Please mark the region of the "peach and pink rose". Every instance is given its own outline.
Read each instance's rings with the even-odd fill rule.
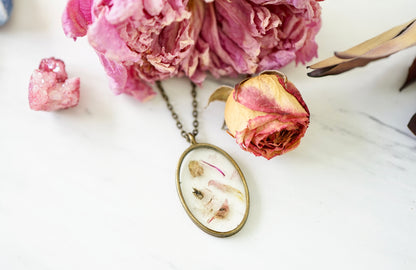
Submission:
[[[307,106],[296,87],[279,72],[267,71],[258,76],[247,79],[236,85],[226,100],[225,113],[225,121],[230,134],[234,137],[242,149],[252,153],[257,156],[262,156],[269,159],[292,150],[298,146],[308,127],[310,114]]]

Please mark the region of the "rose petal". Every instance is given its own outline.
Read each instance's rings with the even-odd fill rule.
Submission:
[[[214,76],[235,75],[243,73],[252,74],[267,69],[278,69],[292,61],[304,63],[317,55],[317,44],[313,41],[321,25],[320,20],[320,6],[315,0],[243,1],[215,0],[207,5],[207,11],[199,42],[209,44],[210,62],[208,66],[204,65],[199,67],[202,71],[209,70]]]
[[[279,82],[279,76],[264,74],[248,80],[237,86],[234,95],[235,100],[250,109],[268,113],[289,114],[301,116],[304,116],[308,114],[308,110],[304,102],[299,93],[292,83],[287,82],[287,88],[285,89],[280,80]]]
[[[280,50],[280,51],[275,52],[263,57],[259,64],[259,69],[262,70],[270,70],[279,69],[285,66],[295,59],[296,59],[296,55],[295,52],[291,51],[284,50]]]
[[[97,18],[93,25],[90,26],[88,33],[88,38],[91,45],[95,50],[101,54],[105,55],[106,58],[110,60],[119,62],[128,61],[134,62],[135,61],[139,61],[140,59],[139,55],[133,51],[127,46],[125,42],[120,36],[116,26],[109,23],[103,14],[98,18]]]
[[[164,5],[164,1],[162,0],[152,0],[150,1],[143,1],[144,6],[146,11],[152,16],[155,16],[161,13],[162,10]]]
[[[124,0],[122,1],[111,1],[111,8],[106,8],[108,7],[103,5],[103,7],[101,11],[106,10],[104,14],[100,14],[101,16],[105,16],[106,20],[113,25],[123,24],[128,21],[132,17],[139,17],[144,16],[143,5],[150,1],[143,1],[145,2],[134,0]],[[94,8],[99,11],[101,8],[98,6]],[[156,0],[151,0],[154,1]]]
[[[124,93],[132,96],[140,101],[144,101],[147,100],[155,95],[155,93],[150,86],[138,77],[134,75],[135,73],[132,67],[128,67],[126,66],[110,60],[106,58],[102,55],[99,55],[101,61],[110,80],[110,85],[115,94],[120,94]]]
[[[229,96],[226,102],[225,111],[224,113],[225,121],[230,133],[235,136],[238,131],[245,129],[249,120],[255,118],[259,116],[266,115],[266,113],[252,110],[235,101],[233,97],[234,93],[233,91]]]
[[[92,23],[91,10],[93,0],[68,0],[66,7],[62,16],[62,24],[65,35],[76,40],[77,37],[81,37],[87,35],[88,25]]]

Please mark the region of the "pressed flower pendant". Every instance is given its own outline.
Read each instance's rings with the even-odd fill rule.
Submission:
[[[191,141],[192,145],[183,153],[179,160],[176,177],[177,190],[182,204],[187,213],[194,223],[201,229],[207,233],[219,237],[226,237],[234,234],[241,230],[247,220],[249,209],[249,196],[248,187],[244,177],[240,169],[234,160],[223,150],[213,145],[202,143],[196,143],[195,139],[191,136]]]

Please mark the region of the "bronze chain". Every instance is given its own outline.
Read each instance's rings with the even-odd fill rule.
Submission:
[[[198,103],[196,99],[197,94],[196,89],[196,85],[192,82],[191,81],[192,90],[191,88],[192,104],[193,109],[192,111],[192,115],[194,119],[192,124],[194,128],[191,133],[184,130],[183,126],[169,99],[162,85],[161,81],[156,81],[156,84],[162,97],[166,103],[166,105],[168,109],[171,113],[172,117],[176,122],[177,129],[178,128],[181,132],[181,136],[186,139],[187,143],[191,143],[194,137],[196,137],[199,131],[198,130],[199,123],[197,117],[198,119],[198,114],[197,107]]]

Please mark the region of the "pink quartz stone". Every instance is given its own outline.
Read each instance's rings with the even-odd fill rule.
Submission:
[[[80,89],[80,78],[69,78],[65,70],[65,65],[63,61],[52,57],[53,58],[42,59],[38,69],[34,71],[30,79],[29,90],[29,105],[32,110],[43,111],[54,111],[69,108],[78,105],[80,94],[79,87]]]

